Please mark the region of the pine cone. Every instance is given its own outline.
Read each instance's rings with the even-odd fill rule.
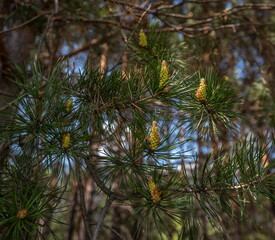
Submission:
[[[200,81],[200,85],[198,89],[197,88],[196,93],[195,95],[197,99],[201,102],[206,102],[206,90],[207,86],[205,82],[205,80],[203,77]]]
[[[25,217],[29,214],[28,213],[27,209],[20,209],[18,212],[16,217],[20,219],[26,218]]]
[[[166,85],[169,78],[168,67],[168,65],[166,61],[164,60],[163,59],[161,66],[160,75],[160,79],[159,84],[160,88],[162,88]]]
[[[143,47],[147,47],[148,45],[146,36],[143,30],[144,29],[141,29],[139,35],[139,45]]]
[[[71,98],[65,103],[64,104],[65,108],[67,112],[71,112],[72,108],[73,99]]]
[[[62,138],[62,147],[66,149],[70,147],[70,133],[66,133],[68,134],[64,134]]]
[[[148,185],[151,195],[153,202],[156,203],[160,202],[161,198],[160,196],[160,192],[158,187],[154,182],[152,177],[150,177],[148,181]]]
[[[160,135],[158,133],[158,129],[157,122],[155,121],[153,121],[152,127],[151,131],[149,139],[148,137],[149,142],[149,146],[152,151],[154,151],[159,147],[160,143]]]

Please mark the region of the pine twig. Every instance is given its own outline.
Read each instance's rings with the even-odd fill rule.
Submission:
[[[44,15],[48,15],[52,12],[49,11],[47,12],[43,12],[26,21],[19,25],[8,29],[6,30],[0,31],[0,35],[3,34],[5,34],[9,32],[17,30],[25,26],[39,18]]]
[[[111,205],[113,200],[114,200],[114,195],[112,195],[114,194],[110,195],[103,209],[100,217],[97,223],[95,231],[93,236],[93,240],[97,240],[98,239],[98,235],[103,225],[104,220],[108,210]]]
[[[196,189],[190,188],[186,188],[180,191],[180,192],[185,193],[201,193],[205,192],[222,191],[232,191],[249,188],[250,187],[258,184],[265,180],[266,178],[275,176],[275,172],[271,173],[270,173],[264,176],[262,176],[250,182],[245,184],[240,184],[242,183],[233,186],[223,187],[218,187],[200,188],[194,188]],[[177,189],[176,191],[178,191]]]
[[[6,92],[0,90],[0,95],[12,98],[14,98],[14,96]]]
[[[98,187],[107,195],[110,197],[111,196],[113,196],[113,199],[121,200],[123,200],[121,201],[129,199],[125,196],[120,194],[115,193],[112,191],[107,187],[105,185],[101,180],[96,173],[96,169],[94,164],[92,163],[93,159],[89,158],[90,159],[86,159],[85,162],[87,166],[88,171],[89,171]]]
[[[90,48],[103,42],[104,39],[97,38],[92,40],[88,43],[80,47],[65,55],[58,58],[58,62],[66,60],[71,57],[74,56],[79,53],[85,51],[89,50]],[[107,33],[106,36],[108,38],[113,36],[114,34],[114,32],[109,32],[111,33]]]
[[[102,228],[103,227],[111,231],[121,239],[123,240],[124,239],[122,235],[117,231],[113,228],[105,224],[102,224]],[[97,225],[97,223],[92,223],[94,224],[90,224],[93,225]]]

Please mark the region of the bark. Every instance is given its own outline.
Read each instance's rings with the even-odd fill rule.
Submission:
[[[70,202],[71,202],[71,209],[69,213],[68,223],[68,227],[66,232],[67,232],[65,239],[68,240],[73,240],[73,236],[75,228],[76,208],[77,210],[77,197],[78,193],[76,184],[75,183],[72,189],[72,198]]]
[[[91,176],[89,176],[84,179],[83,178],[83,182],[84,196],[85,194],[84,198],[86,209],[86,214],[89,222],[88,223],[90,224],[92,220],[92,211],[94,207],[95,189],[94,181],[93,180]],[[86,229],[85,231],[85,225],[83,219],[82,220],[80,231],[80,239],[83,240],[88,240],[92,239],[88,236]],[[90,226],[90,230],[92,229]]]

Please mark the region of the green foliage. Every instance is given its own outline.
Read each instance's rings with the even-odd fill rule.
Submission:
[[[273,186],[274,174],[267,172],[271,169],[261,161],[268,152],[267,145],[253,137],[247,137],[233,144],[232,149],[224,151],[223,147],[216,153],[209,151],[206,157],[199,156],[187,146],[197,136],[206,141],[218,138],[227,131],[237,132],[236,124],[239,116],[236,109],[240,101],[234,88],[228,81],[221,79],[211,70],[187,75],[185,61],[164,34],[159,34],[157,28],[152,28],[147,37],[148,46],[139,46],[138,36],[134,35],[129,41],[130,61],[130,70],[114,70],[107,74],[88,66],[80,73],[64,73],[64,66],[55,66],[48,75],[35,63],[27,75],[19,67],[16,82],[19,88],[17,99],[6,112],[0,112],[10,118],[1,125],[1,143],[8,142],[11,146],[9,155],[5,161],[5,167],[1,173],[0,204],[5,207],[0,209],[0,218],[1,232],[3,239],[26,239],[37,234],[40,224],[47,216],[51,217],[60,201],[61,194],[59,187],[49,187],[50,177],[59,176],[59,181],[79,175],[81,169],[88,168],[98,186],[110,199],[114,197],[133,208],[132,220],[137,226],[135,234],[137,238],[144,232],[149,235],[153,224],[158,235],[171,239],[167,223],[171,225],[179,239],[184,239],[188,235],[190,239],[197,239],[201,235],[199,218],[196,208],[203,212],[214,230],[222,233],[225,229],[224,221],[229,217],[236,221],[245,219],[246,202],[264,196],[274,201],[274,194],[270,191]],[[155,149],[150,149],[148,138],[153,121],[157,122],[161,144]],[[169,79],[164,86],[160,85],[161,64],[164,59],[168,62]],[[206,79],[206,100],[202,101],[195,96],[202,77]],[[17,217],[20,209],[27,209],[27,215],[21,219]],[[148,182],[150,178],[154,182],[156,191],[152,192]],[[70,134],[67,147],[63,144],[65,134]],[[73,107],[68,108],[68,102],[71,98]],[[119,186],[113,193],[114,183]],[[154,202],[154,193],[158,199]],[[97,143],[97,150],[92,144]],[[181,133],[184,128],[187,134]],[[180,230],[175,227],[180,225]]]
[[[238,99],[236,90],[229,82],[222,79],[218,79],[217,75],[210,70],[205,73],[197,73],[189,79],[191,83],[194,90],[189,94],[187,102],[185,106],[189,115],[188,128],[191,131],[200,131],[201,136],[208,136],[211,134],[223,134],[226,129],[231,129],[229,130],[234,131],[235,127],[234,120],[236,120],[239,115],[236,110],[236,106],[241,101]],[[200,102],[195,96],[195,91],[199,86],[199,82],[202,77],[206,80],[206,102]]]
[[[50,186],[49,182],[50,178],[50,175],[42,172],[35,172],[30,166],[36,167],[35,160],[26,156],[20,156],[10,160],[10,163],[1,174],[0,191],[0,235],[1,239],[12,239],[16,240],[27,239],[31,239],[40,234],[39,229],[42,226],[46,223],[48,217],[50,217],[51,221],[56,221],[52,217],[53,212],[60,211],[58,205],[62,194],[61,189],[57,186]]]

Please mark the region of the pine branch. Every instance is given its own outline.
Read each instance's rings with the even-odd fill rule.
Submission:
[[[8,29],[6,30],[0,31],[0,35],[3,34],[5,34],[9,32],[17,30],[25,26],[34,21],[42,16],[47,15],[49,15],[53,13],[50,11],[46,11],[48,12],[43,12],[26,21],[19,25]]]
[[[154,95],[149,97],[138,99],[140,100],[130,102],[130,104],[125,106],[125,104],[110,103],[102,104],[102,106],[98,107],[94,107],[94,110],[98,112],[100,112],[109,109],[124,109],[131,108],[133,106],[138,109],[140,110],[140,107],[136,104],[144,102],[154,99],[159,95],[157,94]]]
[[[124,239],[122,235],[119,233],[113,228],[107,225],[103,224],[102,223],[102,227],[103,227],[111,231],[121,239],[123,240]],[[94,224],[90,224],[93,225],[97,225],[97,223],[92,223]]]
[[[66,60],[69,58],[70,58],[81,52],[89,50],[91,47],[101,43],[105,40],[103,39],[94,39],[90,41],[91,42],[84,45],[83,46],[78,48],[71,52],[59,58],[58,61],[59,62]],[[112,32],[107,34],[106,33],[106,37],[108,37],[108,38],[114,35],[114,32]]]
[[[128,26],[124,25],[123,25],[119,22],[111,20],[96,19],[80,18],[64,17],[55,17],[54,16],[53,21],[60,22],[66,22],[71,21],[89,23],[97,25],[98,24],[104,24],[118,27],[120,29],[124,29],[132,31],[134,29]]]
[[[0,90],[0,95],[12,98],[14,98],[14,96],[10,94]]]
[[[121,200],[121,201],[129,199],[125,196],[120,194],[115,193],[105,186],[104,182],[100,179],[96,173],[96,169],[94,164],[92,162],[95,160],[91,158],[87,159],[86,158],[85,162],[87,166],[88,170],[92,176],[95,182],[100,189],[108,196],[112,196],[113,199]]]
[[[108,199],[103,209],[100,217],[97,223],[95,231],[92,239],[95,240],[99,239],[98,238],[98,235],[103,225],[104,220],[108,210],[111,205],[113,200],[114,200],[115,196],[112,194],[111,194]]]
[[[196,188],[187,188],[183,190],[181,190],[178,192],[185,193],[200,193],[211,192],[218,191],[216,192],[223,191],[236,191],[241,189],[245,189],[258,184],[262,182],[267,178],[275,176],[275,172],[271,173],[270,173],[264,176],[262,176],[250,182],[245,184],[240,184],[242,183],[233,186],[227,187],[212,187],[206,188],[208,187]],[[177,191],[179,190],[174,190]]]

